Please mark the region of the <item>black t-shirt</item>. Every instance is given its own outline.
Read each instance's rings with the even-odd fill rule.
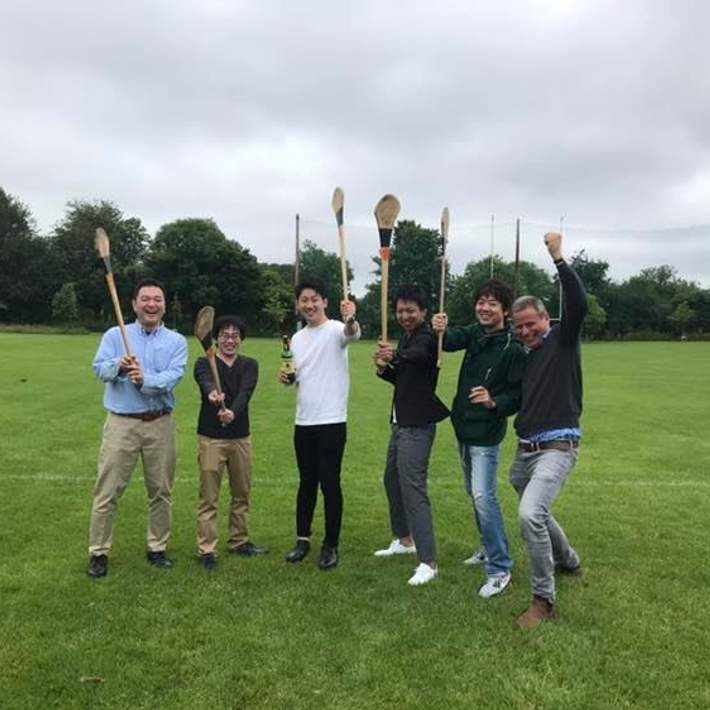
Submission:
[[[200,389],[201,395],[201,403],[197,431],[200,435],[220,439],[229,439],[244,438],[250,434],[248,404],[258,381],[258,364],[256,360],[243,356],[238,356],[231,367],[217,356],[216,361],[221,387],[225,395],[225,407],[235,412],[235,420],[229,425],[223,428],[217,415],[219,408],[208,401],[208,394],[215,388],[207,357],[201,357],[195,362],[194,377]]]

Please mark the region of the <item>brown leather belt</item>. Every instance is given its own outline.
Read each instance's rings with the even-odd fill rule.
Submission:
[[[529,453],[549,449],[565,451],[576,449],[579,447],[579,442],[575,440],[568,440],[554,440],[536,443],[520,441],[518,445],[519,450]]]
[[[171,413],[171,410],[160,410],[158,411],[154,411],[135,413],[114,413],[120,416],[140,420],[146,422],[150,422],[158,419]]]

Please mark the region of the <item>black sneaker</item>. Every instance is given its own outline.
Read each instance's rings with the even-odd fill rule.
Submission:
[[[200,560],[203,567],[208,571],[214,571],[217,567],[218,564],[216,556],[214,553],[210,553],[201,555]]]
[[[90,577],[97,578],[103,577],[107,575],[108,561],[107,555],[91,555],[88,566],[87,573]]]
[[[320,554],[319,567],[323,571],[335,568],[338,563],[338,554],[337,547],[332,547],[323,543]]]
[[[260,547],[251,542],[247,542],[229,551],[232,554],[249,557],[267,554],[270,551],[264,547]]]
[[[146,556],[149,563],[155,567],[166,569],[173,567],[173,563],[166,555],[165,551],[147,551]]]
[[[310,542],[307,540],[298,539],[295,546],[286,556],[286,561],[292,563],[297,563],[302,561],[310,553]]]

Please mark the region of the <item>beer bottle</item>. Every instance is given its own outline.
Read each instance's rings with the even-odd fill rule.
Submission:
[[[293,361],[293,355],[290,349],[290,343],[287,335],[282,335],[282,346],[280,370],[286,377],[288,384],[295,383],[296,373]]]

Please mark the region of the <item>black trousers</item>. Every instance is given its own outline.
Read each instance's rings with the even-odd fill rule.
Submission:
[[[295,425],[294,443],[300,479],[297,500],[296,520],[298,537],[310,537],[313,517],[317,500],[319,484],[323,494],[325,519],[325,533],[324,544],[334,547],[338,545],[342,521],[343,501],[340,479],[342,460],[347,436],[345,422],[341,423],[307,426]]]

